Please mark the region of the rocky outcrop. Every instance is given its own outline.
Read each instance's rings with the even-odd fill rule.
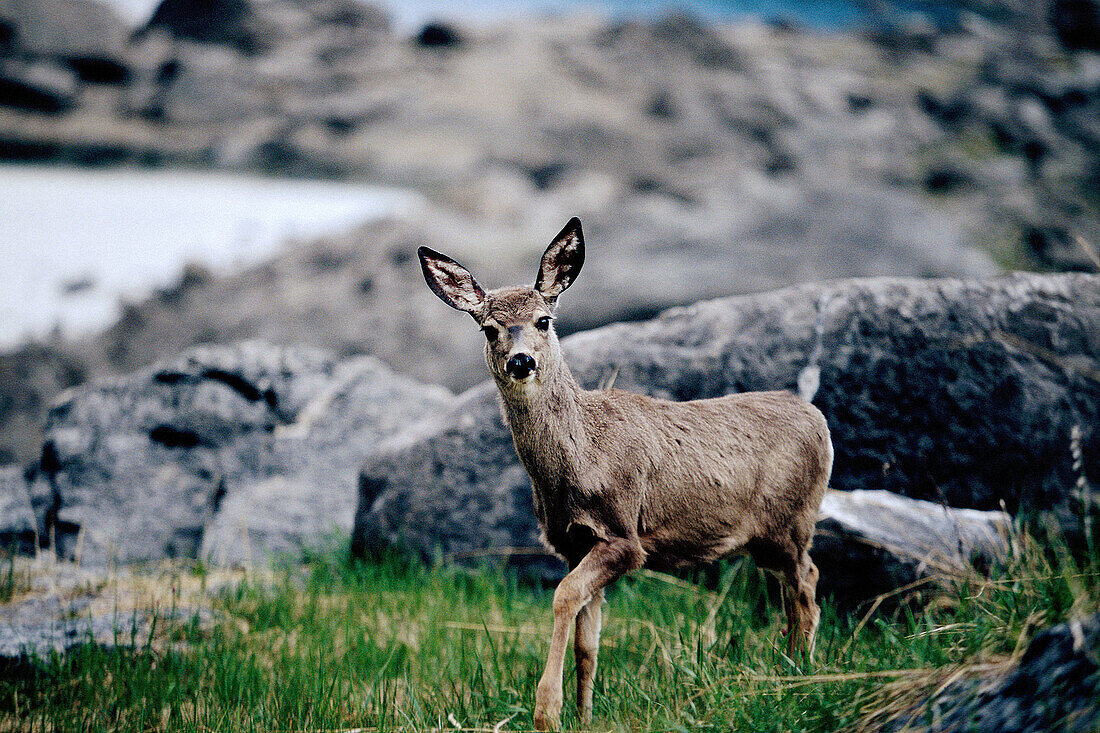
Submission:
[[[978,733],[1042,733],[1055,730],[1071,733],[1088,733],[1100,726],[1100,613],[1047,629],[1036,635],[1017,664],[1007,669],[962,677],[920,704],[877,728],[892,733],[945,733],[962,730]]]
[[[823,572],[822,587],[839,597],[861,600],[934,572],[989,565],[1003,549],[1004,505],[1014,512],[1068,508],[1075,474],[1068,434],[1077,426],[1083,474],[1096,481],[1100,293],[1095,276],[1014,276],[982,281],[854,280],[700,303],[641,324],[619,324],[564,339],[565,352],[580,380],[592,387],[615,371],[619,387],[680,400],[753,389],[798,388],[813,396],[830,421],[837,453],[832,487],[851,491],[826,500],[815,553]],[[486,382],[459,397],[390,372],[367,356],[338,361],[329,352],[246,343],[230,347],[202,347],[123,378],[97,381],[67,393],[52,409],[40,460],[29,470],[0,473],[12,510],[7,537],[55,539],[60,554],[91,564],[197,556],[222,564],[245,563],[314,544],[353,527],[356,552],[408,549],[430,559],[502,557],[536,575],[554,578],[562,568],[539,544],[528,483],[497,409],[495,386]],[[354,467],[366,459],[356,494]]]
[[[357,503],[356,468],[379,441],[421,420],[430,420],[448,409],[454,399],[447,390],[394,374],[374,359],[359,357],[337,362],[327,383],[297,414],[293,422],[276,428],[268,467],[230,488],[214,517],[205,528],[200,556],[225,565],[298,550],[348,535]]]
[[[355,504],[355,468],[377,440],[450,404],[448,392],[397,376],[376,361],[365,357],[339,362],[328,352],[245,343],[233,346],[198,348],[124,378],[97,382],[71,391],[52,408],[41,458],[28,475],[28,490],[52,497],[37,521],[44,526],[43,539],[54,538],[59,555],[93,565],[201,556],[223,563],[245,562],[319,543],[329,534],[349,531]]]
[[[1100,27],[1100,5],[1093,0],[1055,0],[1031,4],[961,1],[956,17],[959,30],[980,39],[978,63],[954,85],[938,90],[922,88],[916,98],[921,108],[945,134],[926,159],[925,187],[938,195],[970,195],[984,200],[986,227],[1013,237],[1015,256],[1022,262],[1060,270],[1095,271],[1100,265],[1095,246],[1100,239],[1100,211],[1086,192],[1097,188],[1100,159],[1100,68],[1095,59]]]
[[[564,339],[563,348],[576,377],[590,389],[614,371],[619,387],[679,401],[750,390],[803,389],[829,420],[836,452],[832,488],[844,490],[883,490],[960,508],[1031,513],[1050,510],[1070,514],[1077,503],[1070,434],[1075,425],[1081,430],[1082,470],[1094,484],[1100,472],[1100,277],[1081,275],[1019,275],[976,281],[875,279],[800,286],[761,295],[717,300],[672,310],[647,323],[614,325]],[[464,394],[449,415],[382,443],[363,468],[353,544],[361,552],[400,546],[429,558],[439,553],[455,557],[524,553],[538,545],[528,483],[497,410],[494,385],[486,383]]]
[[[888,12],[871,35],[805,32],[780,25],[706,23],[683,12],[639,22],[594,17],[532,18],[479,27],[429,25],[413,38],[394,30],[382,9],[348,0],[165,0],[132,37],[103,4],[76,0],[0,1],[0,55],[71,66],[82,82],[61,106],[40,104],[42,115],[71,111],[66,120],[29,125],[0,111],[0,140],[13,143],[10,153],[67,159],[99,149],[104,156],[385,181],[416,186],[494,226],[520,217],[544,218],[557,193],[595,212],[623,202],[609,223],[650,213],[664,226],[622,232],[621,243],[641,235],[631,254],[693,243],[703,250],[746,239],[774,249],[793,239],[812,253],[817,225],[847,243],[867,236],[907,250],[915,231],[941,268],[898,270],[853,256],[878,271],[858,274],[953,275],[982,274],[941,269],[956,260],[950,251],[974,240],[1010,259],[1086,268],[1075,247],[1055,257],[1032,245],[1035,231],[1045,241],[1100,234],[1089,193],[1095,186],[1096,69],[1087,49],[1097,13],[1094,0],[1052,1],[1044,7],[959,2],[940,13],[950,24],[916,12]],[[748,266],[740,277],[769,279],[768,267]],[[770,267],[799,270],[797,254]],[[106,94],[104,81],[123,88]]]

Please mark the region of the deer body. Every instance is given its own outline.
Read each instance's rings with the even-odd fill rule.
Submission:
[[[833,454],[826,420],[814,406],[787,392],[756,392],[678,403],[617,390],[586,391],[579,386],[569,371],[550,323],[558,294],[570,285],[584,259],[580,223],[574,218],[546,250],[534,288],[510,287],[485,293],[462,265],[423,247],[419,254],[428,284],[448,304],[471,313],[487,334],[486,361],[500,391],[502,407],[518,454],[532,481],[535,510],[547,542],[571,567],[554,594],[554,621],[547,666],[536,692],[535,723],[539,729],[557,728],[561,706],[563,668],[570,627],[574,625],[579,709],[582,720],[590,720],[604,587],[625,573],[643,567],[664,569],[714,560],[732,554],[750,554],[759,566],[776,573],[783,580],[790,649],[811,649],[818,619],[815,591],[817,572],[808,554],[819,507],[831,472]]]
[[[813,407],[787,392],[748,393],[685,403],[669,402],[617,390],[589,392],[572,383],[554,409],[548,401],[507,395],[502,401],[518,454],[533,482],[536,512],[548,543],[566,559],[583,557],[593,540],[636,536],[648,564],[660,568],[711,561],[743,550],[751,539],[774,536],[786,528],[812,531],[818,507],[804,498],[806,479],[828,470],[831,457],[825,421]]]

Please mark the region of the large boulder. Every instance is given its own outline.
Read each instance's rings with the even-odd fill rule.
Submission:
[[[798,286],[761,295],[719,299],[669,311],[646,323],[612,325],[563,339],[563,349],[576,377],[589,389],[614,372],[620,388],[681,401],[743,391],[801,388],[828,417],[836,453],[832,487],[844,490],[884,490],[953,507],[1030,513],[1052,509],[1069,517],[1078,501],[1071,490],[1079,474],[1100,481],[1100,276],[1017,274],[985,280],[915,280],[880,278]],[[383,442],[363,468],[352,547],[364,553],[396,546],[427,556],[507,555],[542,568],[547,561],[532,551],[538,544],[529,486],[498,410],[494,385],[486,382],[464,394],[449,415]],[[1082,467],[1075,471],[1069,440],[1077,426]]]
[[[292,423],[276,427],[268,467],[240,481],[231,488],[204,532],[201,556],[223,565],[280,553],[287,553],[348,535],[357,504],[356,469],[377,442],[420,420],[432,418],[448,409],[454,400],[449,391],[395,374],[371,357],[356,357],[336,363],[327,384],[297,415]]]
[[[245,343],[226,347],[200,347],[136,373],[70,390],[51,410],[41,459],[30,475],[30,494],[47,488],[52,500],[42,520],[60,555],[94,565],[203,555],[224,562],[255,560],[316,543],[329,534],[349,531],[355,505],[355,469],[376,441],[401,427],[443,409],[452,400],[448,392],[397,375],[367,356],[339,363],[330,352]]]

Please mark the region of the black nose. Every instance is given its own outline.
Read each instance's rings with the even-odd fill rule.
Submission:
[[[505,370],[508,375],[517,380],[523,380],[535,371],[536,365],[535,359],[527,353],[518,353],[511,357],[506,364]]]

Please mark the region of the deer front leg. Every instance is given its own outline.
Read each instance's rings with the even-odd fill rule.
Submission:
[[[636,540],[617,539],[610,541],[599,541],[570,573],[561,582],[555,591],[553,600],[554,624],[546,666],[537,688],[534,721],[537,730],[559,729],[560,725],[560,713],[563,702],[562,682],[564,661],[570,628],[582,608],[610,582],[644,563],[644,552]]]
[[[579,717],[583,724],[591,723],[592,716],[593,690],[595,674],[597,668],[602,619],[603,589],[594,594],[591,599],[580,611],[577,616],[574,638],[574,653],[576,665],[577,687],[577,701]]]

